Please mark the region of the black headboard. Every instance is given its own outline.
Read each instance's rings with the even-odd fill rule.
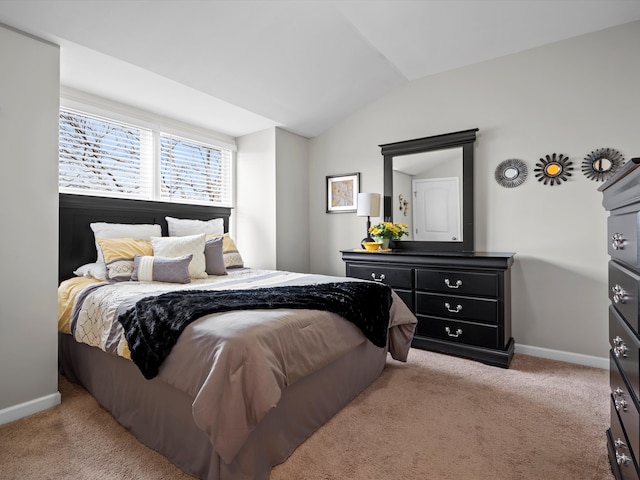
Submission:
[[[90,227],[91,222],[100,222],[136,224],[161,224],[163,236],[169,235],[165,216],[178,218],[206,220],[214,218],[224,218],[224,231],[228,232],[231,208],[136,200],[65,194],[59,194],[59,282],[71,278],[75,269],[82,265],[96,261],[96,250],[93,232]]]

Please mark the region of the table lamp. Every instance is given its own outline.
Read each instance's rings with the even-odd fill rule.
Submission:
[[[359,193],[357,199],[357,216],[367,216],[366,237],[361,241],[361,245],[365,242],[369,242],[373,241],[369,234],[369,229],[371,226],[370,217],[379,217],[380,213],[380,199],[381,195],[376,193]]]

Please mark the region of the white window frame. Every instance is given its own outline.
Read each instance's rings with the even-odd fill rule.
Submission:
[[[60,100],[60,108],[100,117],[116,122],[120,122],[151,130],[151,141],[149,145],[150,154],[150,163],[141,166],[142,171],[146,169],[151,176],[150,197],[142,199],[172,203],[207,205],[234,208],[235,200],[235,165],[237,148],[234,139],[227,136],[129,106],[68,89],[62,92]],[[227,203],[223,204],[195,200],[161,197],[160,186],[160,133],[173,135],[218,149],[230,151],[230,182]],[[68,193],[123,198],[134,198],[141,199],[141,197],[107,192],[60,188],[60,193]]]

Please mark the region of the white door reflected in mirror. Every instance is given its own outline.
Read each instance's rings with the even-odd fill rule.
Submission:
[[[455,177],[448,178],[438,178],[414,180],[413,185],[414,196],[413,221],[413,239],[419,241],[460,241],[460,222],[461,214],[460,207],[459,178]]]

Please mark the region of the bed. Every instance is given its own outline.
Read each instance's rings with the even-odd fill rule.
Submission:
[[[96,261],[96,238],[89,224],[99,223],[159,225],[164,238],[169,232],[166,217],[205,221],[218,217],[226,233],[229,223],[230,209],[60,194],[60,292],[65,301],[66,319],[59,328],[59,369],[71,381],[82,384],[114,418],[148,446],[162,453],[186,473],[205,480],[269,479],[271,467],[286,460],[295,448],[379,376],[389,354],[404,362],[417,321],[403,302],[389,290],[389,303],[370,301],[387,295],[372,283],[344,278],[252,269],[237,265],[222,274],[178,284],[162,282],[102,281],[75,275],[73,270]],[[156,360],[156,349],[149,349],[140,333],[150,309],[144,302],[154,302],[153,311],[162,310],[171,322],[193,306],[193,318],[184,323],[165,357]],[[304,305],[336,296],[335,306],[308,308]],[[343,295],[360,295],[363,290],[376,296],[345,303]],[[233,299],[241,299],[235,309],[211,310],[210,305],[233,304]],[[385,329],[369,327],[382,310]],[[92,335],[77,334],[94,330],[94,323],[110,332]],[[283,290],[287,293],[285,306],[272,302]],[[174,310],[163,310],[157,305],[162,299],[164,307],[171,305]],[[245,298],[251,298],[251,306],[243,308]],[[207,310],[197,310],[195,305],[207,305]]]

